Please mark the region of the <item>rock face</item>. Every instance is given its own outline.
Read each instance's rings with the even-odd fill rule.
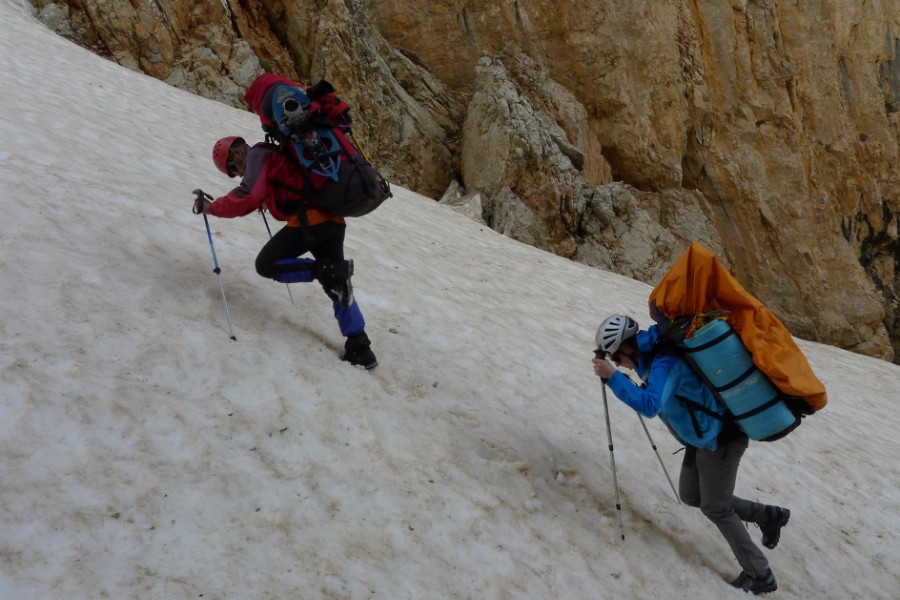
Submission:
[[[42,19],[54,29],[123,64],[192,91],[237,105],[242,88],[260,71],[259,58],[279,72],[307,80],[329,79],[354,106],[357,134],[382,171],[398,183],[438,199],[453,180],[462,188],[455,196],[480,201],[486,223],[510,237],[654,284],[690,240],[700,240],[728,264],[740,281],[781,317],[795,335],[888,359],[900,355],[898,218],[900,214],[900,4],[894,0],[783,2],[775,0],[733,0],[724,3],[675,0],[570,0],[552,3],[529,0],[262,0],[258,2],[159,0],[146,4],[122,0],[33,0]]]
[[[265,60],[277,68],[293,74],[293,60],[271,30],[264,26],[268,15],[258,8],[232,13],[228,2],[211,1],[171,0],[152,2],[65,0],[56,3],[45,0],[35,0],[39,18],[60,33],[72,38],[122,65],[207,97],[238,105],[244,89],[260,71],[259,59]],[[255,31],[254,37],[242,37],[235,32],[238,27]]]
[[[510,46],[496,58],[481,58],[476,68],[476,83],[463,129],[461,172],[467,187],[479,190],[486,199],[483,212],[491,228],[521,241],[596,266],[645,281],[657,281],[690,240],[702,241],[729,264],[717,232],[699,209],[702,198],[697,192],[675,189],[664,192],[642,192],[613,180],[610,167],[603,157],[599,140],[589,126],[587,111],[567,89],[551,79],[545,69]],[[687,219],[677,217],[678,213],[692,215]]]

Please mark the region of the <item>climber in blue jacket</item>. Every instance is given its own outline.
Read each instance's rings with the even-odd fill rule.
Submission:
[[[597,329],[594,371],[622,402],[649,419],[658,415],[686,449],[679,480],[679,495],[684,503],[696,507],[716,525],[729,544],[743,572],[731,582],[732,586],[757,595],[777,590],[776,580],[762,551],[755,545],[742,521],[757,523],[761,530],[763,546],[772,549],[778,544],[781,529],[789,522],[790,510],[743,499],[733,495],[740,460],[750,440],[740,429],[712,392],[677,353],[674,345],[661,338],[655,325],[642,331],[634,320],[624,315],[611,315]],[[609,361],[607,356],[617,365],[633,370],[643,379],[643,385],[638,385]]]

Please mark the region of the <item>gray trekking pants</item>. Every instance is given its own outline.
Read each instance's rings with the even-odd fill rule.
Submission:
[[[748,530],[742,521],[757,523],[765,519],[765,505],[742,499],[733,495],[740,460],[748,445],[748,437],[742,436],[719,446],[716,451],[687,447],[679,479],[679,493],[684,503],[701,509],[702,513],[718,527],[744,572],[755,578],[762,576],[768,571],[768,561],[762,552],[752,541]]]

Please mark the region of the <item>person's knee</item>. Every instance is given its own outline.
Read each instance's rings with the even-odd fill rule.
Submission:
[[[316,277],[323,285],[332,287],[349,279],[351,272],[351,262],[346,260],[337,260],[325,258],[317,260],[316,273]]]
[[[260,276],[271,279],[275,278],[275,263],[260,255],[256,258],[255,265],[256,271]]]
[[[316,271],[315,276],[327,293],[334,290],[349,281],[352,273],[352,261],[342,260],[326,259],[317,260]]]

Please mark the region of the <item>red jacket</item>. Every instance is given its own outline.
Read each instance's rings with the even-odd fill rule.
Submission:
[[[257,210],[266,209],[276,220],[285,221],[291,226],[299,226],[299,220],[296,214],[296,204],[300,199],[304,184],[303,178],[296,165],[273,145],[259,142],[251,148],[246,157],[243,176],[240,185],[224,196],[216,199],[210,206],[210,214],[217,217],[228,218],[244,216]],[[310,227],[328,220],[343,223],[344,219],[318,209],[307,209],[306,214]]]

